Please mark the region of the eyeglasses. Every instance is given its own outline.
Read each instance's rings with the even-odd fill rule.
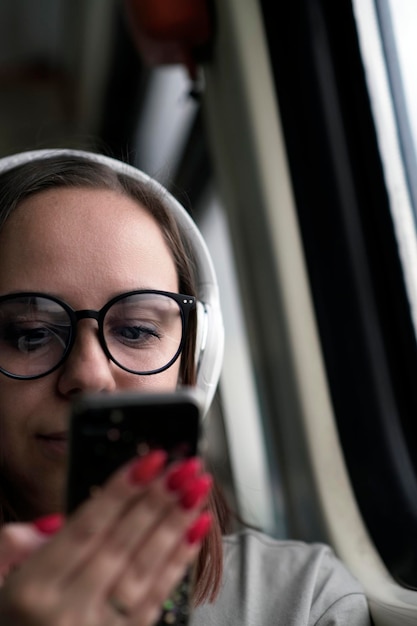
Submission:
[[[121,294],[112,299],[99,310],[73,310],[69,305],[55,297],[39,293],[18,293],[0,297],[0,372],[10,377],[20,379],[35,379],[47,375],[59,367],[68,356],[75,341],[77,324],[80,319],[92,318],[98,322],[98,335],[101,346],[107,357],[125,371],[140,375],[156,374],[167,369],[176,361],[184,346],[189,314],[196,306],[196,299],[191,296],[154,290],[140,290]]]

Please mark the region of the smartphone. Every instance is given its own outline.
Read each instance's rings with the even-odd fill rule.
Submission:
[[[70,420],[69,437],[69,462],[67,488],[67,514],[73,512],[82,502],[93,494],[119,466],[134,457],[143,455],[155,448],[167,450],[168,462],[196,455],[200,452],[202,403],[197,391],[193,388],[184,387],[172,393],[143,393],[121,392],[109,395],[99,394],[84,395],[74,404]],[[191,568],[177,587],[161,608],[161,615],[156,625],[187,626],[190,616],[192,577]]]
[[[164,449],[168,454],[168,462],[196,455],[200,452],[201,418],[201,402],[197,391],[193,388],[184,387],[174,392],[154,393],[120,392],[113,394],[85,394],[73,406],[69,429],[69,461],[67,487],[67,514],[72,513],[83,501],[94,493],[118,467],[134,457],[143,455],[153,449]]]

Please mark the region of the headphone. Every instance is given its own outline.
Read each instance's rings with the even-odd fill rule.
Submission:
[[[180,231],[188,239],[196,260],[197,278],[197,330],[195,360],[197,375],[197,388],[201,397],[203,416],[207,414],[217,387],[223,360],[224,344],[224,328],[220,305],[218,284],[212,260],[206,244],[198,228],[187,211],[161,184],[133,166],[104,155],[82,150],[68,149],[43,149],[20,153],[0,159],[0,174],[24,164],[42,159],[63,156],[81,157],[92,162],[103,164],[113,171],[135,179],[155,192],[163,199],[165,206],[172,214]]]

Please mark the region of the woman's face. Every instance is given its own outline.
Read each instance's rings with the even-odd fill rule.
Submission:
[[[178,280],[173,259],[156,221],[134,201],[116,192],[105,190],[64,188],[44,191],[23,201],[9,219],[0,234],[0,295],[22,291],[35,291],[55,296],[65,301],[75,310],[88,309],[98,310],[113,297],[121,293],[139,289],[153,289],[178,292]],[[78,324],[76,341],[68,358],[59,369],[42,378],[34,380],[14,380],[0,374],[0,452],[1,474],[5,477],[11,493],[17,493],[22,504],[19,516],[28,518],[59,510],[62,506],[66,467],[66,445],[64,440],[71,401],[79,392],[112,392],[118,390],[174,390],[177,384],[179,372],[179,359],[167,370],[157,375],[139,376],[126,372],[107,359],[99,343],[97,322],[93,319],[81,319]]]

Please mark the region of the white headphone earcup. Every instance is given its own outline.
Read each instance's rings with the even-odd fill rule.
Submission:
[[[198,373],[200,369],[201,360],[206,346],[208,326],[207,313],[206,305],[202,302],[197,300],[197,330],[196,335],[195,354],[195,358],[196,372]]]
[[[214,306],[210,303],[198,302],[197,307],[197,323],[196,354],[197,388],[203,392],[204,401],[203,412],[203,417],[207,414],[216,391],[217,386],[223,362],[224,340],[224,327],[219,305]]]

